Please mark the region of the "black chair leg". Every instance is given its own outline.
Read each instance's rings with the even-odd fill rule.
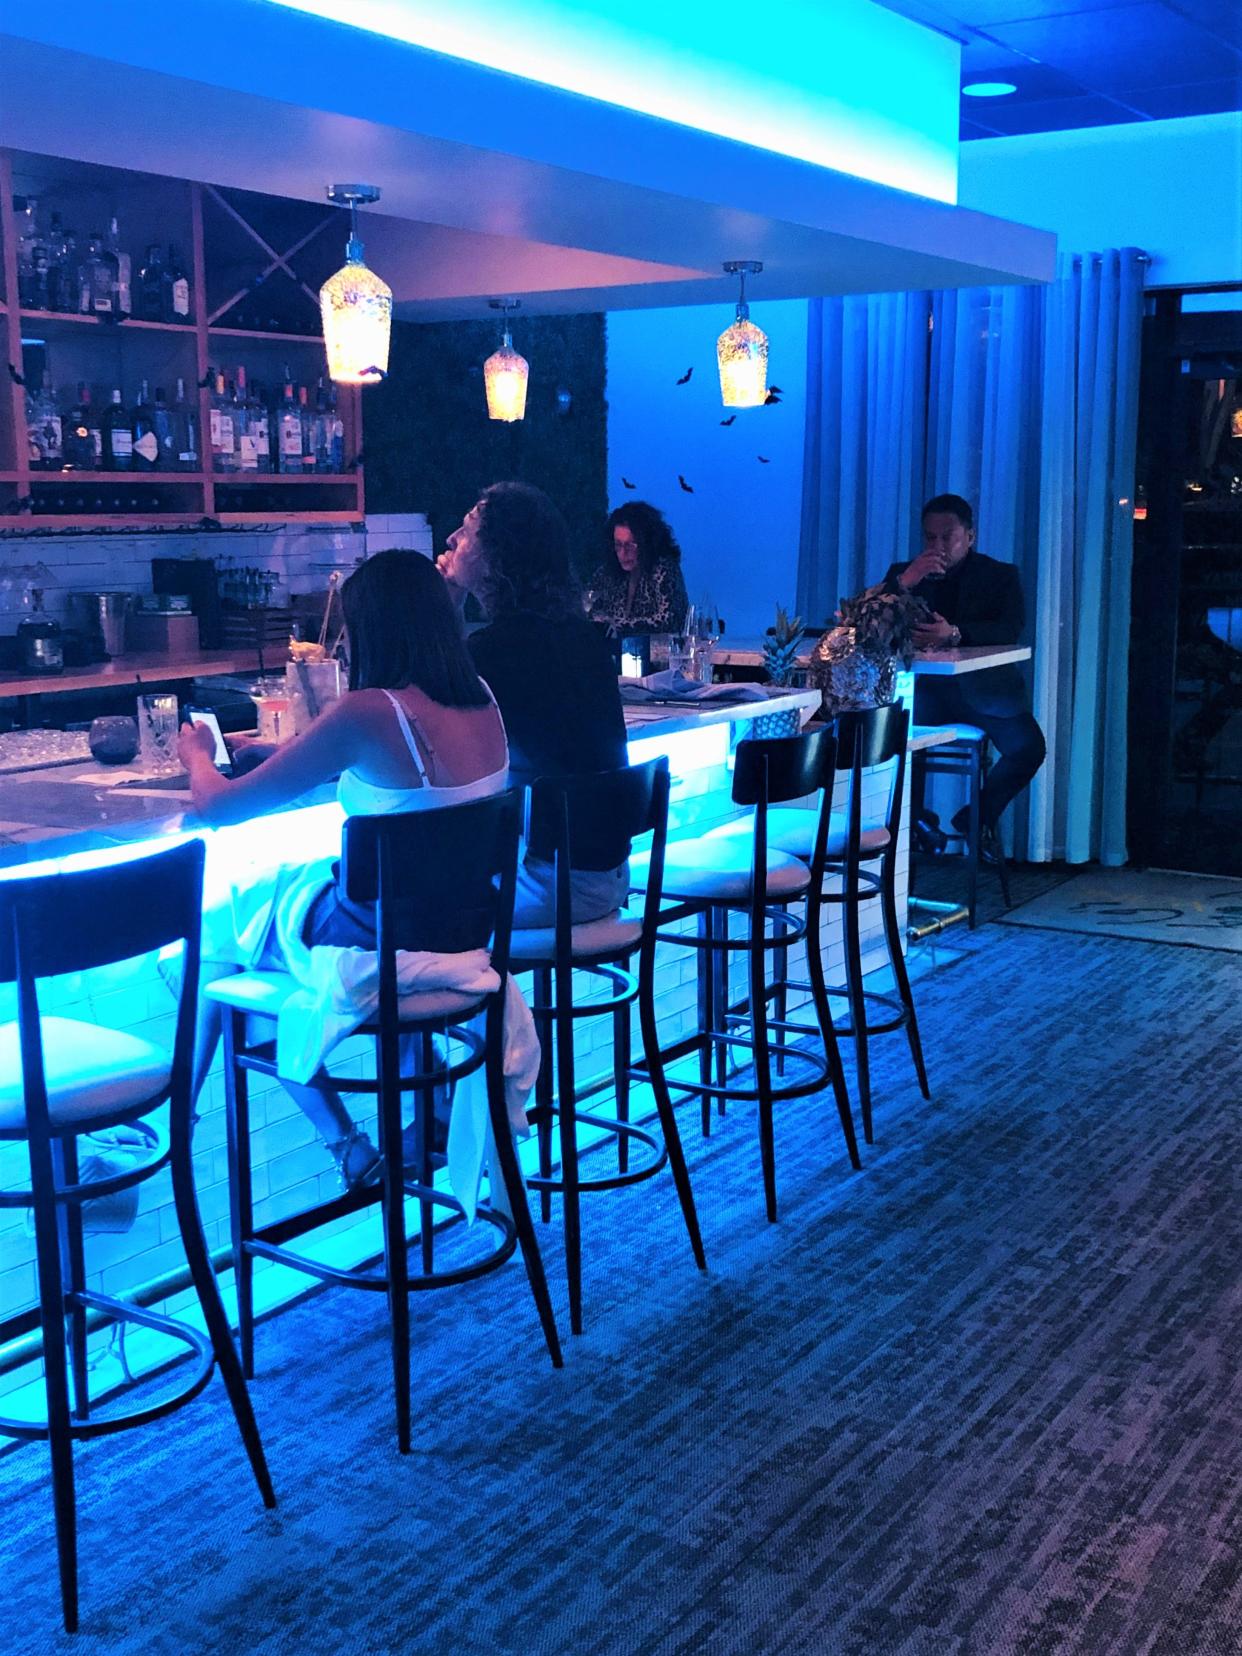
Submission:
[[[729,911],[722,907],[712,911],[711,928],[717,945],[711,952],[712,989],[716,1020],[711,1027],[722,1035],[727,1028],[730,1002],[729,973],[730,957],[728,948],[729,930]],[[729,1069],[730,1051],[728,1041],[718,1038],[715,1042],[715,1083],[719,1088],[725,1085]],[[717,1112],[723,1116],[726,1112],[727,1102],[722,1095],[717,1101]]]
[[[414,1089],[415,1107],[418,1113],[419,1183],[424,1190],[431,1190],[434,1178],[432,1161],[435,1128],[434,1087],[428,1085]],[[430,1197],[419,1197],[420,1217],[420,1256],[423,1275],[431,1275],[434,1269],[434,1205]],[[421,1072],[429,1075],[436,1065],[435,1039],[432,1031],[428,1029],[422,1032],[419,1045]]]
[[[243,1370],[232,1336],[202,1228],[192,1168],[191,1115],[188,1107],[181,1118],[186,1126],[178,1130],[178,1113],[174,1108],[170,1165],[175,1210],[190,1273],[212,1347],[263,1503],[270,1509],[277,1504]]]
[[[900,930],[897,917],[893,873],[887,868],[882,879],[881,894],[881,906],[887,946],[898,995],[905,1012],[905,1030],[922,1095],[926,1100],[931,1098],[914,1001],[901,945]]]
[[[971,931],[976,928],[981,816],[980,811],[983,775],[982,758],[982,743],[974,742],[969,744],[971,760],[969,772],[969,840],[967,848],[968,868],[968,926]]]
[[[702,1271],[707,1268],[692,1189],[660,1049],[654,999],[654,961],[644,964],[640,970],[639,993],[640,1030],[645,1063],[662,1129],[675,1186],[696,1263]]]
[[[564,1217],[566,1261],[571,1333],[578,1336],[582,1331],[582,1275],[581,1200],[577,1130],[571,986],[562,983],[559,971],[556,975],[555,1037],[557,1073],[557,1116],[560,1128],[561,1170]]]
[[[629,1123],[629,1109],[631,1054],[631,1029],[630,1004],[628,1001],[613,1010],[613,1064],[617,1119],[623,1123]],[[618,1172],[627,1173],[629,1166],[629,1134],[622,1132],[617,1135]]]
[[[78,1631],[78,1582],[76,1528],[76,1504],[71,1429],[68,1367],[65,1339],[60,1242],[52,1158],[47,1141],[40,1143],[30,1140],[31,1179],[36,1240],[36,1258],[40,1315],[43,1336],[45,1389],[63,1619],[66,1632]]]
[[[851,1165],[856,1170],[861,1170],[861,1162],[839,1045],[834,1026],[830,1001],[828,995],[819,940],[807,936],[807,962],[813,1002],[829,1066],[834,1095]]]
[[[775,1019],[778,1025],[783,1024],[787,1017],[788,997],[788,968],[789,950],[785,947],[780,947],[774,951],[774,981],[775,993],[773,1000]],[[777,1077],[783,1077],[785,1073],[786,1057],[786,1030],[777,1027],[775,1043],[775,1060]],[[781,914],[788,914],[788,904],[780,904]],[[808,953],[813,945],[809,935],[806,941]]]
[[[715,949],[705,946],[716,936],[713,910],[705,909],[697,914],[697,930],[702,946],[696,951],[699,1031],[700,1041],[698,1052],[700,1085],[707,1086],[711,1083],[713,1042],[711,1036],[717,1026],[717,1016],[724,1017],[724,1011],[717,1006]],[[711,1097],[705,1091],[700,1097],[700,1117],[702,1134],[710,1137],[712,1121]]]
[[[61,1249],[62,1285],[66,1310],[65,1321],[73,1385],[73,1419],[86,1421],[90,1414],[86,1311],[82,1297],[86,1290],[82,1205],[79,1201],[58,1203],[58,1219]],[[55,1176],[62,1187],[79,1183],[79,1162],[76,1136],[70,1135],[53,1141],[51,1147]]]
[[[853,1027],[857,1074],[864,1139],[869,1145],[873,1143],[872,1115],[866,1009],[863,987],[860,917],[860,903],[847,895],[842,907],[844,918],[846,983],[851,1023]]]
[[[551,1362],[555,1368],[563,1368],[563,1357],[545,1271],[529,1207],[526,1188],[508,1120],[505,1102],[501,1059],[489,1059],[487,1066],[488,1104],[496,1159]]]
[[[392,1084],[392,1070],[399,1062],[395,1051],[390,1055],[380,1053],[381,1041],[377,1039],[377,1071],[381,1079],[378,1103],[380,1144],[383,1162],[382,1201],[385,1269],[388,1289],[391,1347],[399,1453],[409,1454],[411,1446],[410,1315],[408,1280],[407,1240],[404,1217],[404,1197],[399,1086]]]
[[[765,960],[763,950],[757,947],[750,950],[748,957],[748,980],[758,1107],[760,1148],[766,1215],[769,1222],[776,1221],[777,1212],[772,1084],[766,1008]]]
[[[242,1371],[246,1379],[254,1379],[253,1259],[246,1244],[253,1233],[253,1200],[249,1111],[248,1072],[237,1064],[237,1046],[244,1044],[245,1015],[230,1008],[223,1019],[223,1054],[226,1095],[227,1154],[229,1177],[231,1239]]]
[[[553,1024],[551,1010],[536,1014],[537,1033],[541,1050],[541,1061],[536,1083],[536,1127],[538,1142],[538,1162],[540,1178],[550,1181],[552,1174],[552,1146],[554,1075]],[[552,1000],[552,975],[545,967],[534,971],[533,988],[536,1005],[550,1009]],[[540,1191],[540,1215],[542,1223],[547,1224],[551,1218],[552,1191],[545,1185]]]

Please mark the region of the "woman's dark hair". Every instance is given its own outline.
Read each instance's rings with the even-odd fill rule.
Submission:
[[[582,594],[571,564],[569,529],[560,511],[542,490],[522,482],[504,481],[484,489],[479,501],[480,517],[479,538],[487,568],[478,595],[486,613],[493,618],[521,609],[554,619],[582,615]]]
[[[342,607],[349,638],[349,690],[418,688],[438,705],[460,709],[488,706],[490,698],[473,665],[466,646],[461,620],[446,583],[430,559],[413,552],[393,549],[378,552],[361,564],[341,586]]]
[[[971,506],[964,498],[954,494],[942,494],[928,500],[922,509],[920,521],[931,515],[949,514],[955,517],[966,531],[974,529],[974,516]]]
[[[681,549],[663,513],[646,501],[634,501],[625,503],[614,510],[607,519],[606,536],[608,552],[614,556],[613,532],[617,526],[627,527],[633,535],[638,551],[639,569],[645,574],[659,560],[675,561],[680,559]]]

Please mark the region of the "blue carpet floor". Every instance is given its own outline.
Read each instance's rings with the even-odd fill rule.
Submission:
[[[532,1656],[1114,1656],[1230,1656],[1242,1648],[1241,1493],[1242,1349],[1238,966],[1229,954],[995,926],[949,939],[916,985],[935,1098],[920,1099],[900,1036],[873,1045],[878,1137],[860,1175],[847,1170],[832,1105],[816,1098],[785,1106],[778,1119],[779,1224],[763,1223],[753,1115],[738,1107],[705,1144],[684,1115],[711,1274],[695,1272],[668,1181],[595,1198],[585,1214],[587,1331],[553,1373],[518,1266],[467,1289],[418,1302],[415,1453],[395,1454],[381,1299],[336,1291],[263,1324],[253,1394],[282,1505],[262,1513],[218,1383],[195,1405],[152,1430],[90,1445],[79,1456],[83,1634],[60,1634],[45,1450],[27,1447],[0,1462],[0,1651],[143,1656],[496,1652]],[[559,1313],[564,1307],[559,1221],[543,1232]]]

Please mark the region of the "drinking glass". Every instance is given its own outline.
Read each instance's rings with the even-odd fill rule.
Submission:
[[[249,693],[257,708],[258,740],[278,745],[294,734],[291,693],[284,677],[258,680]]]
[[[182,769],[177,751],[179,699],[173,694],[148,694],[138,697],[137,708],[139,740],[138,755],[140,769],[147,775],[174,774]]]
[[[689,636],[676,634],[669,637],[667,665],[670,672],[687,678],[692,676],[694,647],[694,641]]]

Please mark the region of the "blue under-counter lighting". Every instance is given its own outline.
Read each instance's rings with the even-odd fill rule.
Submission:
[[[959,44],[867,0],[778,0],[762,9],[733,0],[670,5],[664,0],[460,0],[349,0],[268,0],[276,4],[553,87],[944,202],[957,200]]]
[[[962,96],[981,98],[1003,97],[1014,93],[1018,90],[1015,84],[1002,81],[981,81],[962,85]]]

